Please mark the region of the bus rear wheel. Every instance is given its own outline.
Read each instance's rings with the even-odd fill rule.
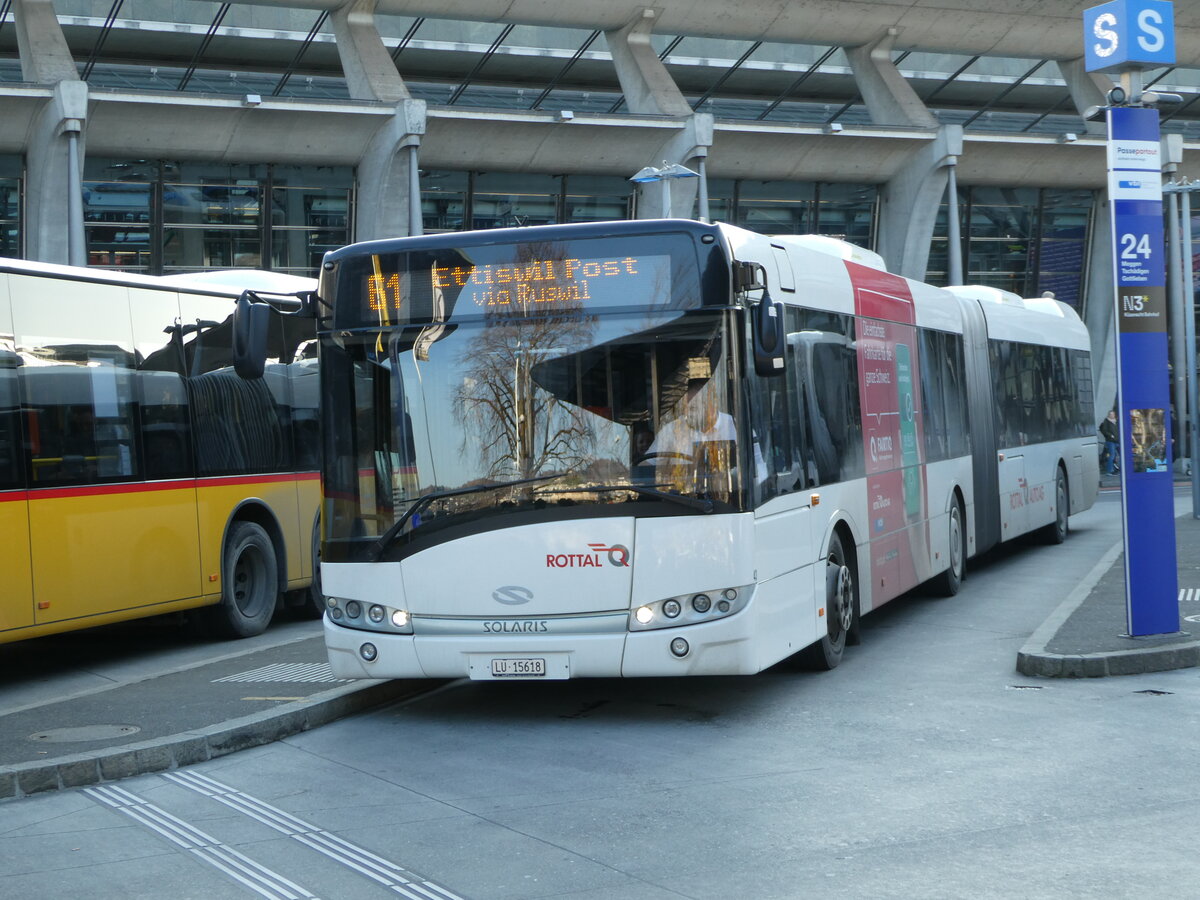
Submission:
[[[822,638],[800,652],[798,661],[804,668],[821,671],[831,670],[840,663],[849,637],[857,632],[858,622],[858,606],[857,589],[850,561],[843,548],[841,538],[835,534],[831,542],[826,563],[825,611],[826,633]]]
[[[211,621],[214,631],[223,636],[237,638],[254,636],[263,632],[272,618],[279,594],[277,561],[274,546],[267,532],[255,522],[240,521],[232,525],[227,536],[222,556],[222,601],[211,610]]]
[[[965,533],[961,508],[957,500],[952,504],[948,520],[949,539],[948,550],[948,568],[933,579],[934,589],[943,596],[953,596],[957,594],[965,574]]]
[[[1055,520],[1043,528],[1042,536],[1047,544],[1056,545],[1064,542],[1068,534],[1069,498],[1065,473],[1059,466],[1056,471],[1055,492]]]

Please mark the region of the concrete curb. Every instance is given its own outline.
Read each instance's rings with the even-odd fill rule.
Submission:
[[[1200,666],[1200,639],[1177,642],[1169,645],[1081,654],[1057,654],[1046,649],[1063,625],[1089,597],[1098,583],[1123,553],[1123,543],[1117,543],[1097,563],[1084,579],[1033,634],[1017,654],[1016,670],[1028,676],[1080,678],[1139,674]]]
[[[113,749],[65,756],[56,759],[0,767],[0,801],[19,798],[40,792],[73,788],[186,766],[253,747],[264,745],[376,706],[416,695],[437,686],[441,682],[393,681],[374,681],[346,684],[270,710],[200,729],[153,739]]]

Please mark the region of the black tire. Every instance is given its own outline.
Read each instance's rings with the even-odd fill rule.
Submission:
[[[851,561],[844,551],[840,537],[835,534],[829,548],[826,567],[826,596],[825,601],[827,632],[821,639],[800,651],[797,661],[805,668],[820,671],[832,670],[840,663],[849,637],[857,632],[859,614],[857,584]]]
[[[1041,529],[1041,536],[1046,543],[1053,545],[1062,544],[1068,535],[1069,499],[1066,477],[1061,467],[1056,469],[1055,492],[1055,521]]]
[[[241,521],[233,524],[228,532],[222,556],[222,601],[210,610],[212,628],[218,635],[234,638],[250,637],[262,633],[272,618],[279,596],[279,579],[275,548],[266,531],[254,522]]]
[[[932,580],[933,588],[939,595],[949,597],[957,594],[965,577],[965,565],[966,551],[965,530],[962,511],[957,498],[952,505],[948,519],[949,539],[948,549],[949,567]]]

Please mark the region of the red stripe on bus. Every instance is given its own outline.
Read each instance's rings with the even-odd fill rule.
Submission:
[[[9,502],[24,501],[28,499],[28,492],[21,490],[19,491],[14,491],[0,492],[0,503]]]
[[[226,476],[194,479],[183,479],[154,482],[123,483],[56,488],[37,489],[0,495],[0,501],[23,499],[31,500],[89,496],[100,496],[203,488],[285,483],[317,480],[321,476],[316,472],[271,475]]]

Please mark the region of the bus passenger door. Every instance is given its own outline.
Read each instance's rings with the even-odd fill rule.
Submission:
[[[24,488],[25,470],[17,374],[20,357],[16,354],[9,306],[7,278],[0,276],[0,533],[5,537],[0,543],[0,568],[4,587],[0,599],[0,634],[10,629],[33,625],[33,604],[28,521],[28,505]]]
[[[1021,454],[1001,451],[998,456],[998,465],[1001,527],[1000,532],[1001,540],[1007,540],[1024,532],[1028,526],[1028,515],[1024,505],[1027,492],[1027,484],[1025,470],[1025,457]]]

